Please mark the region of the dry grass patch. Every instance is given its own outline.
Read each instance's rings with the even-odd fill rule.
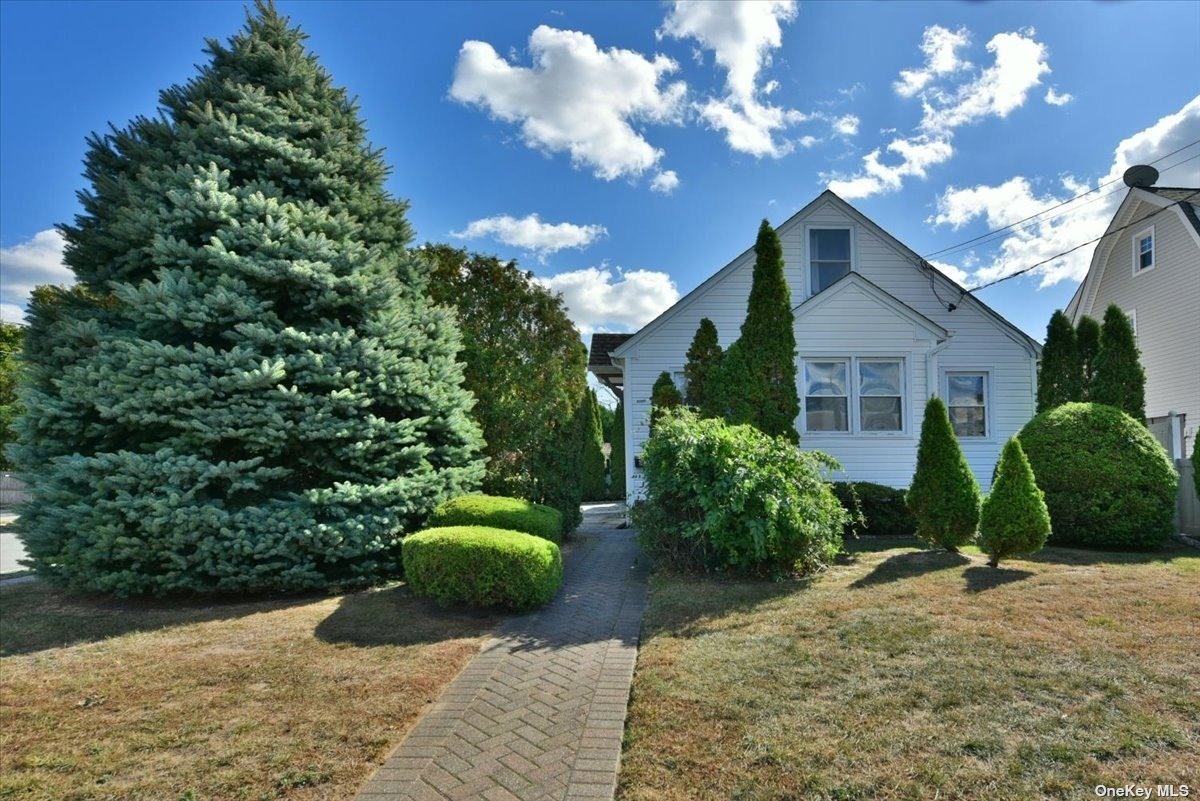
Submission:
[[[986,567],[982,555],[919,551],[890,538],[809,582],[768,584],[660,574],[656,576],[633,691],[619,791],[620,799],[1007,799],[1092,797],[1095,784],[1162,783],[1200,785],[1200,602],[1196,593],[1200,555],[1182,548],[1146,555],[1047,549],[1036,560],[1014,561],[999,570]]]
[[[443,610],[396,587],[339,596],[229,602],[120,602],[62,593],[35,582],[0,589],[0,799],[319,799],[350,798],[443,687],[476,652],[493,618]]]

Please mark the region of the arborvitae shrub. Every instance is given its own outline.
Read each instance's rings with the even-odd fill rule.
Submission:
[[[687,352],[684,372],[687,386],[686,404],[703,411],[711,405],[707,389],[709,376],[720,361],[723,355],[718,338],[718,331],[710,319],[704,317],[700,322],[691,344]]]
[[[584,499],[591,501],[604,499],[607,495],[605,458],[603,452],[602,428],[599,403],[593,390],[589,389],[584,396],[590,418],[584,433],[583,445],[582,490]]]
[[[469,526],[484,526],[518,531],[540,537],[556,543],[561,542],[563,530],[562,515],[557,509],[521,499],[480,495],[467,495],[446,501],[435,510],[429,521],[430,527]]]
[[[1025,425],[1018,436],[1039,487],[1044,491],[1052,526],[1050,543],[1103,547],[1156,547],[1172,534],[1178,476],[1164,448],[1141,422],[1111,406],[1094,403],[1072,403],[1041,413]]]
[[[1051,523],[1043,493],[1037,486],[1033,472],[1017,437],[1012,437],[1006,444],[1001,454],[992,488],[982,505],[979,530],[979,545],[990,557],[989,564],[996,567],[1002,559],[1021,554],[1030,554],[1041,549],[1050,533]]]
[[[611,452],[609,460],[610,478],[610,496],[614,499],[623,500],[626,494],[625,433],[624,405],[622,399],[617,406],[613,425],[611,447]]]
[[[979,486],[953,432],[945,405],[939,397],[932,397],[926,405],[919,443],[916,471],[905,501],[918,522],[917,536],[932,547],[942,547],[953,552],[974,538],[978,527],[981,502]]]
[[[651,397],[651,415],[650,426],[652,431],[658,420],[667,410],[683,406],[683,397],[674,382],[669,372],[663,371],[652,386]]]
[[[1128,316],[1116,305],[1110,305],[1106,310],[1101,331],[1100,348],[1095,363],[1095,377],[1090,395],[1091,401],[1117,407],[1141,422],[1145,420],[1145,373],[1141,364],[1133,330]]]
[[[1053,313],[1047,328],[1047,335],[1039,367],[1037,394],[1037,410],[1042,411],[1069,402],[1082,400],[1082,371],[1075,331],[1068,317],[1059,309]]]
[[[520,532],[481,526],[460,526],[429,529],[409,536],[403,542],[403,562],[406,582],[414,594],[435,599],[444,604],[462,603],[478,607],[498,606],[520,611],[536,608],[551,601],[562,583],[563,569],[560,551],[557,545],[545,539]]]
[[[1080,319],[1076,329],[1076,340],[1081,369],[1081,390],[1078,401],[1091,401],[1096,372],[1096,359],[1099,353],[1100,346],[1101,330],[1100,324],[1092,317],[1085,316]]]
[[[842,547],[842,528],[848,518],[825,476],[837,464],[825,454],[801,451],[783,437],[771,437],[749,425],[734,426],[718,418],[703,419],[689,409],[664,412],[642,452],[647,498],[634,507],[634,520],[644,546],[662,562],[678,568],[744,572],[766,576],[807,573],[829,563]]]
[[[368,142],[354,103],[302,45],[304,35],[263,3],[227,46],[209,42],[210,60],[189,83],[162,92],[160,114],[90,140],[81,215],[63,231],[78,290],[33,299],[28,337],[28,367],[15,460],[33,495],[20,524],[33,566],[45,578],[74,588],[128,594],[296,590],[372,582],[399,573],[400,538],[421,525],[441,500],[476,488],[483,474],[479,434],[456,357],[460,342],[452,313],[429,302],[426,293],[427,264],[405,249],[411,234],[402,204],[382,188],[388,168]]]

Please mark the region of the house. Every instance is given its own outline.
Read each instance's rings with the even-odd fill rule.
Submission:
[[[1175,459],[1188,457],[1193,449],[1200,420],[1200,210],[1200,189],[1156,187],[1157,173],[1153,168],[1133,167],[1125,174],[1129,189],[1094,253],[1088,272],[1066,309],[1067,315],[1076,325],[1084,315],[1100,320],[1107,306],[1115,304],[1130,316],[1146,375],[1146,413],[1151,426]]]
[[[907,487],[913,475],[924,404],[934,394],[945,399],[964,451],[981,485],[987,489],[1003,443],[1034,415],[1039,344],[833,193],[827,190],[777,228],[784,249],[785,271],[794,307],[801,447],[829,452],[841,462],[845,472],[836,478]],[[625,404],[626,474],[631,502],[644,490],[639,455],[648,436],[651,386],[664,370],[683,388],[684,357],[702,317],[716,323],[722,347],[727,348],[738,336],[746,311],[754,260],[753,247],[736,258],[631,337],[594,341],[590,361],[603,366],[593,372],[609,386],[621,386]]]

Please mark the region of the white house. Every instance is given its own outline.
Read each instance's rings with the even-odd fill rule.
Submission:
[[[1088,273],[1065,310],[1075,324],[1085,315],[1100,320],[1109,305],[1115,304],[1131,318],[1146,375],[1146,413],[1152,428],[1176,459],[1190,455],[1200,423],[1200,193],[1200,188],[1172,188],[1152,186],[1158,175],[1152,168],[1138,167],[1130,169],[1132,184],[1094,253]],[[1137,185],[1138,179],[1148,179],[1147,185]]]
[[[924,403],[933,394],[944,397],[964,451],[982,486],[987,489],[1003,443],[1034,415],[1037,361],[1041,346],[829,190],[777,227],[784,249],[785,271],[794,305],[801,447],[829,452],[841,462],[845,473],[838,478],[907,487],[913,475]],[[590,361],[596,377],[624,393],[626,477],[631,502],[644,490],[639,455],[648,436],[649,400],[653,381],[666,370],[682,385],[685,355],[702,317],[716,324],[725,349],[737,338],[746,313],[754,260],[753,247],[737,257],[637,333],[618,338],[610,335],[594,342]]]

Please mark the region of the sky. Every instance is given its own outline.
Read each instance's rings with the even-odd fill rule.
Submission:
[[[337,81],[357,97],[372,140],[392,168],[387,189],[408,200],[417,242],[442,242],[515,259],[562,295],[581,333],[636,330],[752,244],[761,218],[778,225],[829,187],[903,242],[970,288],[1046,261],[1032,272],[980,291],[980,298],[1039,340],[1052,310],[1064,306],[1088,267],[1092,246],[1052,258],[1101,235],[1125,192],[1119,176],[1130,164],[1154,162],[1162,173],[1158,185],[1200,187],[1200,83],[1193,54],[1200,37],[1200,2],[801,3],[773,0],[747,2],[335,3],[280,1],[277,6],[310,35],[308,43]],[[33,285],[71,282],[54,226],[74,218],[87,135],[156,111],[158,91],[193,76],[207,38],[228,39],[244,22],[245,6],[237,2],[26,2],[0,1],[0,318],[16,322]],[[1099,186],[1099,190],[995,236],[979,238]]]

